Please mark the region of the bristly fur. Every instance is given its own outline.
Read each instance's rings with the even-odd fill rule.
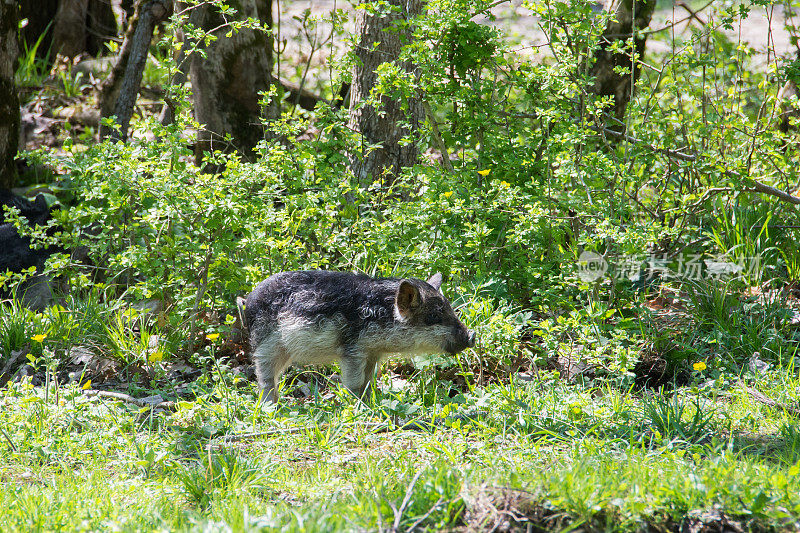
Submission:
[[[474,344],[474,335],[458,319],[439,289],[442,277],[438,274],[429,280],[434,285],[417,279],[375,278],[357,274],[323,271],[281,272],[260,283],[245,300],[244,321],[250,332],[250,344],[260,385],[265,395],[276,400],[275,389],[279,377],[290,364],[323,364],[340,361],[344,384],[357,395],[363,394],[378,361],[393,353],[408,354],[443,351],[454,353]]]

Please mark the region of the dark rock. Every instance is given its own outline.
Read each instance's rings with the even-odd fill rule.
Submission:
[[[0,272],[4,273],[8,271],[20,273],[33,267],[39,273],[43,270],[46,259],[58,250],[54,247],[40,248],[32,248],[30,238],[20,234],[14,224],[7,222],[6,207],[15,208],[20,211],[20,216],[27,220],[30,225],[38,226],[46,224],[51,217],[50,210],[45,199],[41,194],[32,202],[5,189],[0,189]],[[0,290],[0,297],[4,298],[15,296],[27,307],[36,310],[41,310],[48,304],[52,297],[49,278],[38,274],[28,279],[11,292],[6,289]]]
[[[6,206],[16,208],[20,211],[21,216],[27,219],[30,224],[37,225],[44,225],[50,218],[50,210],[47,205],[46,199],[42,194],[38,195],[33,202],[25,198],[16,195],[10,190],[0,188],[0,206]],[[0,224],[5,224],[5,209],[0,208]]]

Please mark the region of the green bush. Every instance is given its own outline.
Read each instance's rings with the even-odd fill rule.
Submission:
[[[739,200],[732,212],[720,194],[748,188],[755,177],[777,186],[797,173],[791,163],[794,152],[769,125],[765,109],[774,104],[773,92],[759,90],[771,74],[748,69],[752,49],[735,45],[719,32],[688,34],[658,73],[646,67],[626,114],[627,141],[607,133],[609,98],[593,95],[587,73],[608,15],[594,15],[592,1],[524,2],[543,21],[552,54],[520,55],[501,31],[474,20],[488,8],[487,2],[438,0],[428,3],[420,19],[409,21],[415,39],[404,46],[401,59],[415,64],[414,76],[396,64],[382,64],[372,98],[421,99],[431,111],[423,124],[404,141],[418,144],[422,153],[444,147],[450,166],[422,160],[392,182],[359,183],[347,168],[347,154],[358,145],[344,112],[321,102],[313,113],[299,115],[292,109],[267,127],[275,134],[261,144],[258,159],[250,163],[230,154],[208,154],[208,166],[195,166],[188,148],[195,127],[184,105],[173,125],[165,129],[149,118],[138,125],[152,134],[152,140],[80,146],[68,140],[63,158],[43,153],[40,158],[69,175],[67,207],[58,214],[65,247],[87,246],[90,265],[72,263],[63,257],[51,262],[52,272],[66,281],[69,292],[94,290],[109,302],[155,300],[164,305],[159,324],[184,334],[181,350],[191,355],[199,346],[206,330],[232,321],[233,299],[273,272],[307,268],[358,270],[377,275],[422,276],[440,270],[451,279],[448,295],[471,286],[492,286],[491,302],[471,302],[472,309],[505,307],[532,314],[510,334],[506,320],[493,323],[484,312],[470,320],[488,321],[483,337],[491,340],[493,357],[508,358],[538,319],[552,330],[540,340],[548,357],[565,341],[585,347],[589,358],[625,383],[642,342],[621,317],[639,304],[641,287],[607,276],[594,283],[579,283],[574,276],[578,257],[585,249],[621,259],[663,250],[673,258],[690,244],[693,250],[728,254],[732,259],[760,255],[771,276],[797,270],[790,231],[772,227],[777,218],[768,205]],[[722,5],[716,13],[726,25],[747,15]],[[346,56],[335,63],[346,80],[354,57]],[[746,285],[762,282],[761,271],[742,280]],[[164,68],[176,68],[168,54],[161,55]],[[167,88],[180,99],[182,90]]]

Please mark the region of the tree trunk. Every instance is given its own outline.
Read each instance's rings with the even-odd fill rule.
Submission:
[[[16,88],[14,82],[15,65],[18,53],[17,32],[18,27],[17,12],[17,4],[15,0],[0,0],[0,188],[10,188],[15,184],[17,176],[15,158],[17,152],[19,139],[20,109]]]
[[[197,8],[198,24],[205,31],[215,30],[216,40],[205,49],[206,58],[196,53],[191,58],[190,71],[195,117],[204,127],[198,132],[195,156],[199,165],[205,151],[220,150],[227,153],[235,149],[248,159],[252,158],[252,151],[258,142],[266,137],[260,118],[270,119],[278,116],[278,102],[272,102],[262,114],[259,92],[268,91],[272,80],[272,37],[262,32],[244,27],[230,37],[224,35],[230,30],[226,22],[230,17],[222,17],[216,7],[205,4]],[[272,27],[272,0],[232,0],[227,4],[237,10],[236,18],[241,21],[251,16],[268,27]],[[223,138],[227,135],[231,136],[232,144]]]
[[[94,57],[101,55],[106,51],[105,44],[109,40],[118,36],[119,32],[115,15],[112,8],[112,4],[111,0],[90,0],[88,5],[87,18],[86,52],[90,55]]]
[[[378,80],[377,69],[382,63],[399,61],[402,46],[410,41],[411,31],[406,25],[397,23],[409,20],[420,14],[422,9],[422,0],[389,0],[386,6],[370,6],[359,13],[357,21],[358,41],[355,51],[358,62],[354,69],[351,89],[349,125],[363,137],[361,154],[350,154],[350,169],[363,185],[382,178],[390,184],[397,177],[403,168],[414,164],[418,156],[418,148],[414,141],[401,146],[400,141],[415,131],[423,117],[423,107],[416,97],[402,101],[387,95],[380,95],[380,109],[365,103]],[[411,73],[413,66],[406,61],[402,67]]]
[[[601,96],[612,96],[614,100],[614,116],[618,121],[623,122],[627,105],[632,97],[635,84],[641,70],[638,61],[644,54],[647,36],[633,36],[634,32],[642,30],[649,26],[656,4],[656,0],[605,0],[604,10],[613,14],[613,19],[608,24],[600,39],[600,46],[595,55],[596,60],[590,71],[590,76],[595,78],[594,84],[590,91]],[[623,49],[627,52],[619,53],[609,51],[613,44],[621,40],[627,41],[634,37],[634,49],[637,59],[635,63],[632,59],[629,46],[623,43]],[[614,71],[614,67],[625,67],[629,70],[633,67],[632,74],[619,74]]]
[[[134,106],[138,95],[143,73],[155,27],[158,22],[165,19],[169,12],[170,5],[168,0],[147,0],[143,5],[137,26],[134,31],[130,53],[116,103],[114,109],[114,113],[121,128],[113,134],[116,138],[123,141],[127,139],[128,129]]]
[[[100,98],[101,116],[105,117],[116,116],[121,127],[118,133],[113,133],[108,127],[100,126],[100,139],[110,135],[125,141],[130,120],[139,90],[143,72],[155,26],[171,13],[171,0],[143,0],[137,3],[134,16],[130,19],[125,38],[108,77],[102,85]]]
[[[84,52],[86,48],[86,23],[89,0],[60,0],[55,20],[54,19],[53,51],[57,54],[68,58],[72,58]]]
[[[136,3],[134,14],[129,18],[123,42],[113,62],[111,71],[100,87],[99,96],[100,112],[102,117],[109,117],[113,115],[126,68],[134,41],[134,34],[138,21],[140,9],[143,3],[142,1]],[[100,137],[103,138],[109,135],[110,131],[105,127],[101,125],[100,130]]]
[[[60,0],[55,17],[53,31],[53,52],[70,59],[83,53],[87,53],[94,56],[102,52],[104,43],[117,34],[116,20],[109,0]]]

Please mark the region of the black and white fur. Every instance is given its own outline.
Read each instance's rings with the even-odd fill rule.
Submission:
[[[361,397],[367,388],[378,363],[390,354],[408,355],[441,352],[456,353],[475,344],[475,333],[467,329],[456,316],[450,304],[440,291],[442,276],[437,273],[426,282],[417,279],[377,278],[349,273],[325,271],[300,271],[275,274],[258,285],[239,306],[249,332],[252,355],[263,400],[277,401],[277,386],[279,378],[290,364],[325,364],[336,361],[340,363],[343,384],[356,396]]]

